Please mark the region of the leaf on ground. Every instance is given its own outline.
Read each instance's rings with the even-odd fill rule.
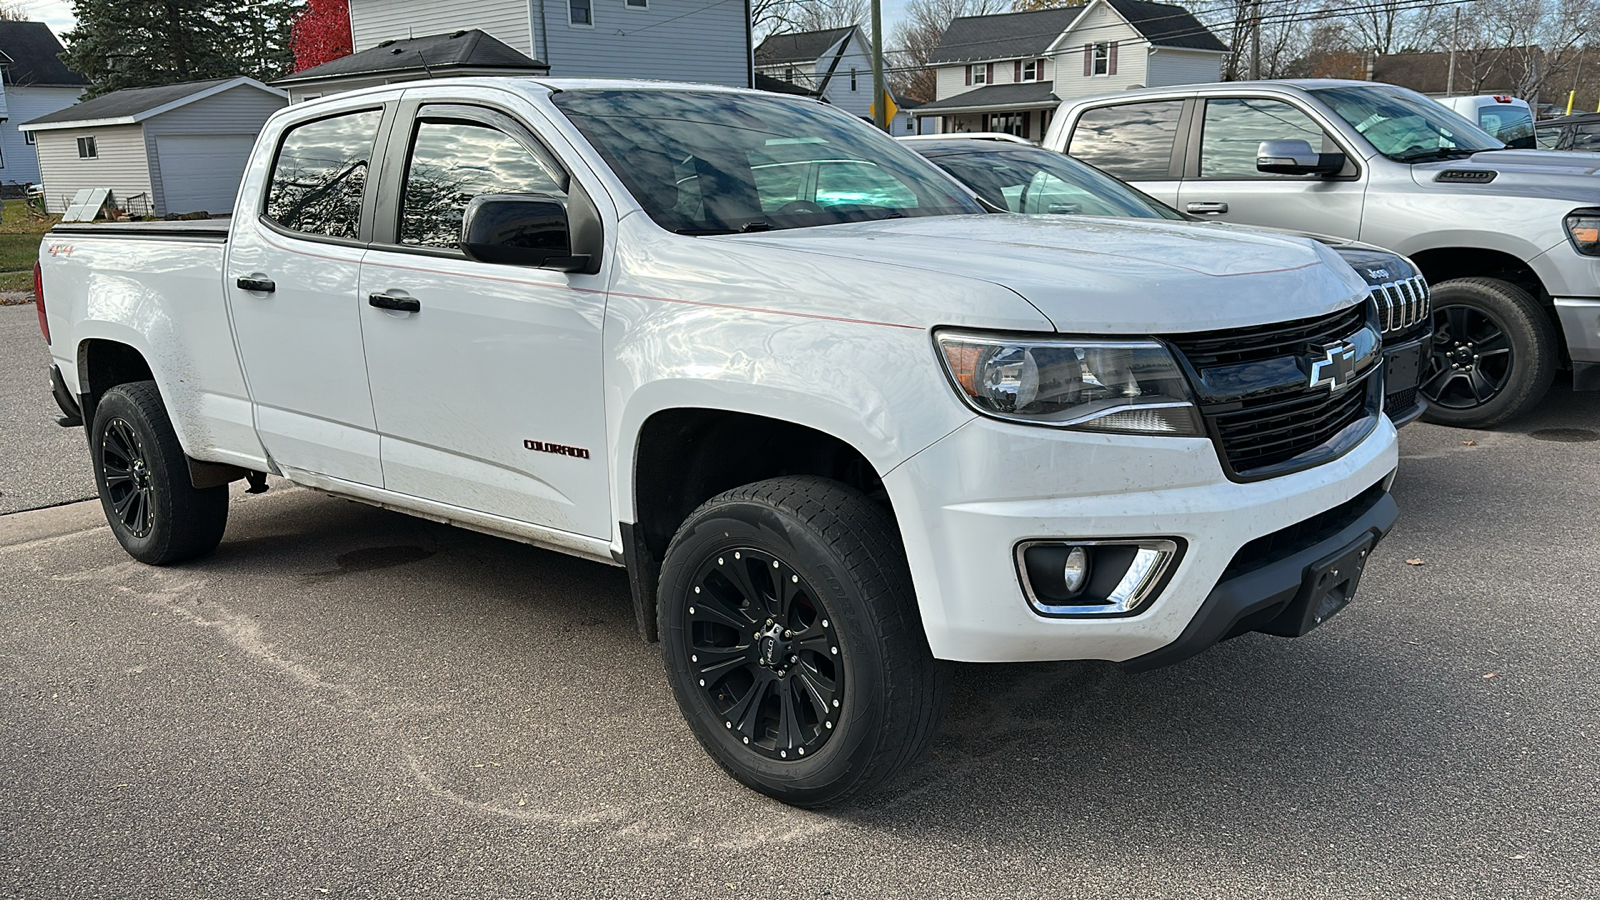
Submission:
[[[1466,446],[1475,446],[1479,443],[1475,440],[1465,440],[1461,443]]]
[[[1409,558],[1405,560],[1405,564],[1412,566],[1421,566],[1425,564],[1425,560],[1421,558]]]
[[[1486,674],[1481,677],[1484,679],[1491,679],[1496,677],[1500,673],[1495,672],[1491,672]]]

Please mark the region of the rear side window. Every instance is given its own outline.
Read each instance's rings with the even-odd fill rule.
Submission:
[[[520,141],[493,127],[471,121],[422,121],[418,124],[406,177],[399,233],[400,244],[454,249],[458,247],[464,213],[471,199],[481,194],[538,194],[564,197],[567,187],[566,175],[553,161],[536,154]]]
[[[1579,125],[1575,128],[1570,149],[1574,151],[1589,152],[1600,151],[1600,124]]]
[[[1129,104],[1091,109],[1079,117],[1066,151],[1072,156],[1126,181],[1167,179],[1183,101],[1172,100]]]
[[[286,229],[311,235],[353,239],[359,236],[361,207],[376,136],[382,113],[377,109],[316,120],[287,130],[281,142],[267,193],[266,217]]]

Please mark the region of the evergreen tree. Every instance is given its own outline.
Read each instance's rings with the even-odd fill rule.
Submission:
[[[122,89],[242,75],[268,80],[288,73],[292,57],[289,51],[289,27],[301,4],[296,0],[72,0],[78,26],[64,35],[68,50],[62,57],[67,65],[90,80],[87,98]]]

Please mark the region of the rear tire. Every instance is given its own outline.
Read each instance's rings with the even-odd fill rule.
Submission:
[[[1486,428],[1504,423],[1531,410],[1546,395],[1558,363],[1558,346],[1554,328],[1534,297],[1520,287],[1498,279],[1464,278],[1439,283],[1431,292],[1436,327],[1431,356],[1418,388],[1429,404],[1423,418],[1432,423],[1463,428]]]
[[[707,753],[742,784],[787,803],[808,807],[826,806],[885,782],[923,752],[934,734],[948,694],[949,667],[932,657],[921,626],[906,561],[891,517],[859,491],[819,477],[783,477],[739,487],[708,500],[683,523],[663,558],[659,614],[664,662],[680,709]]]
[[[164,565],[202,556],[214,550],[224,534],[228,511],[228,486],[199,489],[193,488],[186,459],[154,382],[146,381],[120,385],[109,390],[97,404],[89,437],[93,466],[102,506],[115,537],[127,552],[137,560],[154,565]]]

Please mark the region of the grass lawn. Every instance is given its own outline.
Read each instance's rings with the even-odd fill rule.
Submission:
[[[58,220],[58,216],[32,217],[21,199],[4,201],[4,210],[0,217],[0,292],[31,291],[33,286],[32,267],[37,258],[41,236]]]

